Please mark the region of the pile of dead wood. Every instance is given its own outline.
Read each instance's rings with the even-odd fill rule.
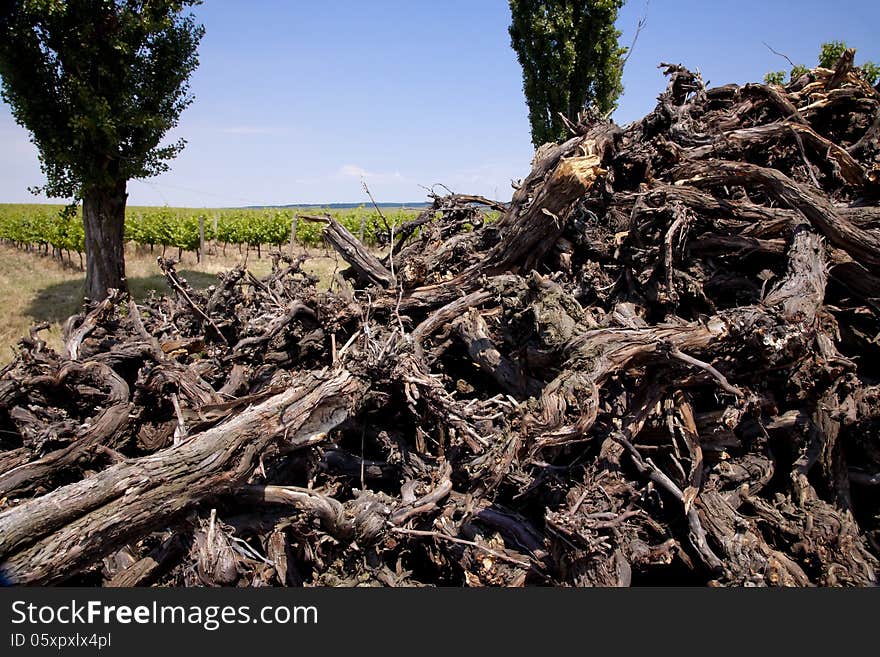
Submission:
[[[325,238],[349,265],[330,292],[301,270],[302,262],[276,253],[273,274],[259,280],[239,267],[203,293],[190,288],[168,260],[161,263],[174,294],[137,304],[117,294],[88,307],[67,324],[65,354],[49,350],[35,329],[0,378],[0,557],[7,579],[22,583],[221,585],[624,585],[631,584],[867,585],[876,582],[880,538],[880,98],[844,57],[836,70],[815,69],[786,88],[754,84],[706,89],[699,76],[679,66],[664,66],[670,83],[652,114],[626,127],[582,118],[568,142],[543,147],[508,205],[458,194],[434,198],[434,207],[388,237],[381,255],[369,251],[333,219],[326,219]]]

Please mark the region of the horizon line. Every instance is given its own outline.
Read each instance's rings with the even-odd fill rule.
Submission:
[[[202,206],[180,205],[172,205],[168,204],[158,205],[126,204],[126,207],[162,207],[188,209],[249,209],[272,208],[317,208],[340,207],[373,207],[373,202],[329,202],[327,203],[302,203],[268,204],[230,205],[206,205]],[[380,207],[398,207],[402,208],[427,206],[431,203],[427,201],[396,202],[392,201],[382,201],[375,203]],[[31,205],[64,206],[68,204],[62,201],[37,200],[30,202],[15,202],[1,201],[0,205]]]

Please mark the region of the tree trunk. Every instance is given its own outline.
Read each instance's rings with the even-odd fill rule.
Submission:
[[[95,189],[85,192],[83,200],[83,215],[85,238],[86,266],[86,296],[93,300],[103,300],[107,295],[109,289],[126,290],[124,255],[124,222],[127,194],[125,180],[112,186]]]
[[[346,420],[361,403],[367,389],[366,382],[341,369],[316,375],[308,373],[293,380],[285,390],[178,445],[139,459],[124,460],[94,475],[57,490],[52,497],[65,502],[43,506],[49,498],[40,497],[0,512],[0,554],[5,574],[21,584],[54,584],[136,537],[197,504],[227,494],[247,481],[264,449],[283,435],[286,450],[304,449],[327,439],[330,430]]]

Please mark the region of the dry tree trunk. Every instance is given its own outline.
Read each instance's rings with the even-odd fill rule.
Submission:
[[[5,557],[4,572],[15,581],[24,584],[46,584],[57,582],[150,529],[163,526],[195,504],[230,493],[249,478],[262,453],[277,440],[285,450],[305,448],[325,440],[328,432],[352,414],[365,390],[364,382],[344,370],[317,374],[306,373],[281,393],[180,444],[138,459],[127,460],[83,480],[21,504],[0,514],[0,551]]]

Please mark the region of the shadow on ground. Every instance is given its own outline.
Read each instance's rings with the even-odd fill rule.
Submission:
[[[81,277],[48,286],[39,291],[24,312],[35,321],[63,322],[71,315],[78,311],[83,297],[85,278]],[[155,275],[147,277],[128,278],[129,289],[136,300],[140,301],[146,298],[151,290],[155,290],[159,295],[170,291],[163,276]],[[203,289],[217,282],[217,275],[190,270],[177,272],[195,289]]]

